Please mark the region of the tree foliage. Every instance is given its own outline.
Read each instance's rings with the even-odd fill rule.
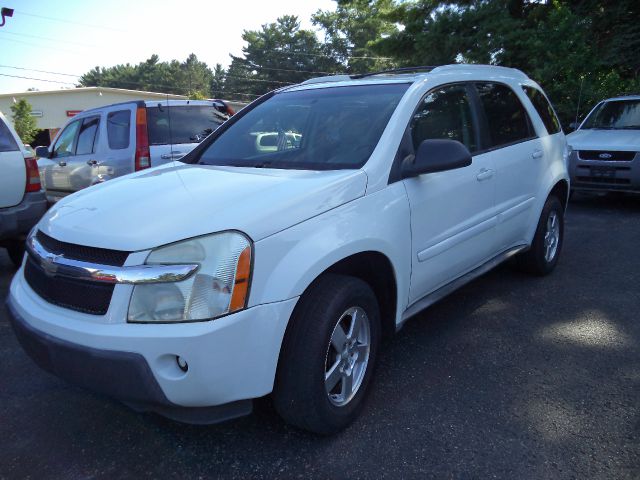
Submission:
[[[302,81],[312,77],[334,72],[340,69],[340,63],[328,54],[328,49],[320,43],[314,31],[301,29],[299,19],[295,16],[285,15],[273,23],[263,25],[260,31],[245,30],[242,37],[247,44],[243,49],[243,57],[231,56],[232,60],[225,79],[225,91],[230,92],[248,92],[254,95],[261,95],[271,90]]]
[[[32,107],[26,99],[22,98],[11,106],[12,116],[14,127],[20,138],[25,143],[31,143],[35,137],[39,130],[37,127],[36,119],[31,115]]]
[[[436,65],[452,63],[484,63],[519,68],[541,84],[551,99],[565,126],[574,120],[580,96],[583,114],[601,98],[640,91],[640,2],[636,0],[457,0],[443,2],[432,0],[336,0],[335,11],[317,11],[310,19],[319,32],[301,28],[298,17],[286,15],[255,30],[244,30],[242,37],[246,44],[240,56],[232,56],[227,71],[218,63],[213,71],[192,54],[185,62],[160,62],[157,55],[135,66],[127,64],[108,68],[95,68],[82,77],[81,85],[101,85],[152,90],[171,93],[250,100],[271,90],[325,74],[375,71],[397,66]]]
[[[374,42],[372,46],[378,54],[391,56],[403,65],[435,65],[459,62],[486,63],[519,68],[541,84],[553,102],[565,126],[575,117],[580,94],[582,90],[582,104],[591,106],[604,97],[632,92],[639,89],[640,57],[640,3],[635,0],[536,1],[518,0],[467,0],[451,2],[437,2],[429,0],[396,3],[386,17],[402,26],[396,33]]]
[[[99,86],[139,90],[155,91],[166,93],[186,95],[192,98],[205,98],[209,96],[213,79],[213,73],[206,63],[199,60],[195,54],[190,54],[184,62],[173,60],[169,62],[160,62],[158,55],[154,54],[149,59],[136,65],[122,64],[105,68],[97,66],[81,77],[80,86]]]

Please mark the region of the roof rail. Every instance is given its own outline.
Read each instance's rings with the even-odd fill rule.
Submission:
[[[347,81],[352,78],[348,75],[330,75],[328,76],[311,78],[301,83],[304,85],[309,84],[333,82]]]
[[[416,66],[414,67],[403,67],[368,73],[356,74],[350,76],[351,79],[359,79],[377,75],[385,74],[390,73],[400,73],[417,72],[422,71],[429,72],[438,66]]]

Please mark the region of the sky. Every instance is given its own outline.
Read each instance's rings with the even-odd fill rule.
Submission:
[[[135,64],[145,60],[155,53],[164,61],[175,59],[182,61],[192,52],[212,67],[218,62],[226,66],[230,63],[229,53],[240,56],[244,43],[241,37],[243,30],[255,30],[285,14],[298,15],[303,28],[313,28],[310,21],[311,14],[319,10],[335,10],[335,3],[331,0],[228,0],[224,1],[168,0],[59,0],[55,1],[35,0],[0,0],[0,7],[14,8],[14,14],[0,30],[0,93],[17,93],[28,89],[51,90],[74,86],[78,76],[97,66],[105,67],[123,63]]]

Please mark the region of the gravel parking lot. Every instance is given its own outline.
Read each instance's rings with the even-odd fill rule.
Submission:
[[[579,196],[571,203],[566,222],[566,241],[558,269],[548,278],[531,278],[502,267],[469,285],[409,322],[384,351],[370,398],[360,419],[346,431],[332,438],[318,438],[283,425],[266,399],[257,403],[254,415],[222,425],[201,427],[178,424],[150,414],[137,414],[120,404],[69,385],[38,369],[18,346],[3,309],[0,315],[0,478],[35,478],[222,477],[419,478],[639,478],[640,470],[640,198]],[[3,250],[0,254],[0,299],[4,299],[13,273]]]

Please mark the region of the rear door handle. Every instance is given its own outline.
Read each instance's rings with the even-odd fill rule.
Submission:
[[[494,173],[495,172],[491,169],[482,168],[479,172],[476,177],[478,181],[482,181],[487,180],[493,177]]]
[[[534,150],[534,151],[531,155],[532,158],[534,159],[538,159],[543,157],[544,156],[544,152],[541,150]]]
[[[63,167],[67,165],[67,162],[63,160],[59,160],[58,163],[59,166]]]
[[[163,159],[178,159],[183,157],[187,154],[180,152],[176,151],[169,154],[162,154],[161,157]]]
[[[91,166],[95,166],[99,163],[95,160],[89,160],[85,163],[87,163],[87,165]]]

